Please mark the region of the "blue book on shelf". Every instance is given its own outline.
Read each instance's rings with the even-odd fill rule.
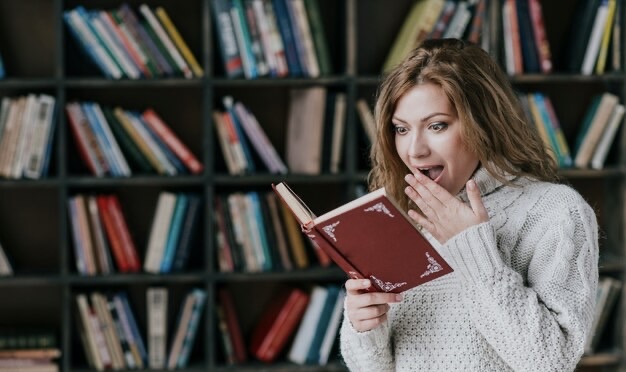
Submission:
[[[171,271],[176,252],[176,248],[179,241],[183,223],[187,209],[189,200],[187,195],[183,193],[176,193],[176,201],[171,221],[164,252],[161,262],[160,272],[167,273]]]
[[[236,78],[243,75],[242,58],[237,43],[234,27],[230,13],[230,8],[227,0],[211,0],[213,20],[216,26],[217,36],[221,54],[222,61],[226,75],[231,78]]]
[[[98,56],[94,46],[84,37],[78,29],[78,25],[73,21],[72,16],[74,10],[70,11],[65,11],[63,14],[63,19],[68,29],[81,49],[87,56],[90,61],[108,78],[113,78],[102,58],[101,60]]]
[[[320,359],[320,350],[328,328],[340,291],[339,285],[329,285],[327,288],[327,295],[321,311],[318,324],[313,336],[306,358],[306,364],[318,364]]]
[[[240,143],[243,150],[247,165],[247,172],[252,173],[256,171],[254,160],[252,154],[250,141],[246,136],[243,129],[242,124],[234,109],[234,99],[230,96],[225,96],[222,101],[226,110],[234,125],[237,136],[240,140]]]
[[[3,61],[2,56],[0,53],[0,79],[4,78],[5,76],[5,70]]]
[[[204,307],[206,300],[206,292],[201,289],[197,288],[193,289],[192,294],[195,298],[191,318],[185,334],[184,340],[176,364],[177,368],[181,369],[186,368],[196,335],[199,327],[199,323]]]
[[[183,271],[186,267],[196,234],[199,228],[199,221],[202,205],[202,199],[200,195],[190,193],[188,196],[188,205],[182,225],[181,231],[177,246],[175,249],[175,254],[172,271],[179,272]]]
[[[55,102],[52,113],[50,125],[49,132],[47,140],[45,144],[45,149],[43,155],[41,169],[41,173],[40,177],[47,177],[48,173],[52,149],[52,144],[54,140],[56,124],[56,120],[58,113],[59,106]]]
[[[271,0],[275,11],[279,32],[283,41],[289,72],[291,76],[303,76],[303,70],[300,62],[296,45],[296,39],[294,35],[294,29],[295,25],[292,25],[287,7],[286,0]]]
[[[94,103],[92,102],[84,102],[80,104],[82,109],[86,116],[90,126],[95,134],[98,144],[101,148],[106,158],[106,160],[111,170],[112,175],[118,177],[123,175],[123,172],[115,158],[115,156],[112,143],[105,133],[103,126],[109,124],[101,122],[95,112]]]
[[[128,322],[134,341],[144,366],[148,366],[148,357],[144,341],[143,342],[142,336],[137,323],[129,302],[126,292],[119,292],[117,295],[122,305],[122,309]]]
[[[251,202],[253,215],[254,215],[253,224],[253,228],[257,229],[259,233],[260,237],[260,244],[262,248],[262,253],[263,259],[261,262],[261,271],[271,271],[273,266],[271,250],[266,234],[264,220],[258,193],[256,192],[250,192],[246,195]]]

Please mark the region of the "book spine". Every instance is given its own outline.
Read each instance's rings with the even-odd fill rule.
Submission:
[[[228,0],[211,0],[212,10],[216,27],[222,60],[227,77],[234,78],[240,77],[244,73],[243,69],[242,60],[238,46],[234,28],[229,10]]]
[[[203,166],[200,162],[175,134],[171,129],[160,117],[153,109],[149,108],[144,111],[142,115],[144,121],[160,138],[188,168],[193,174],[200,174],[203,170]]]

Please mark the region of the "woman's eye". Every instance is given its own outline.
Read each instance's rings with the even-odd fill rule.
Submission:
[[[447,125],[448,124],[439,122],[440,123],[433,123],[429,128],[434,131],[437,132],[444,130],[446,127],[447,129]]]
[[[403,134],[407,133],[407,128],[400,126],[394,126],[394,128],[393,129],[396,134]]]

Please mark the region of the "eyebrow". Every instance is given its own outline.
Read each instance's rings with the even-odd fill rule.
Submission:
[[[450,117],[451,115],[447,113],[441,112],[436,112],[420,119],[420,122],[423,122],[428,120],[432,118],[433,117],[443,115],[441,116],[446,116]],[[407,124],[407,122],[393,115],[392,120],[400,121],[399,122]]]

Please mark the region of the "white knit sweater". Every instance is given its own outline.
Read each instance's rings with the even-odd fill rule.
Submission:
[[[513,371],[524,372],[573,371],[582,354],[593,316],[598,275],[598,237],[596,217],[593,210],[577,192],[568,186],[534,181],[524,178],[513,179],[514,184],[520,187],[505,186],[480,168],[474,176],[490,217],[490,221],[469,228],[452,238],[442,246],[429,235],[430,240],[455,271],[450,274],[405,292],[401,303],[391,305],[386,323],[370,331],[359,333],[353,328],[345,314],[341,332],[341,351],[343,359],[351,371],[365,372],[404,371]],[[464,190],[458,197],[467,202]]]

